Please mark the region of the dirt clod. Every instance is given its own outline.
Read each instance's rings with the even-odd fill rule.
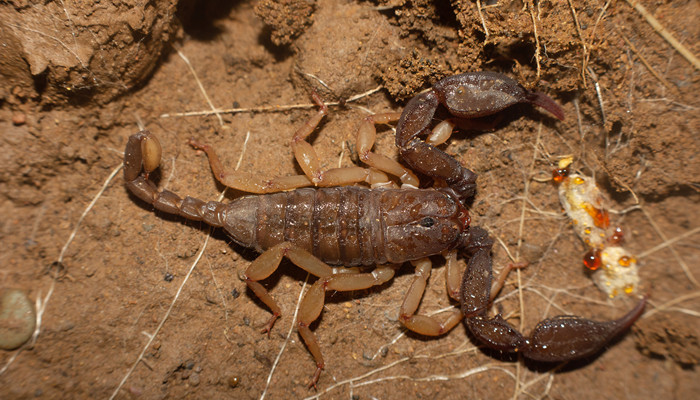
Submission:
[[[653,357],[669,358],[685,367],[691,367],[700,363],[700,340],[697,325],[689,318],[678,319],[662,315],[639,322],[635,328],[637,348],[644,354]]]

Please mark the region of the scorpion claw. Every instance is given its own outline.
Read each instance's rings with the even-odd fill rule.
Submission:
[[[564,120],[564,111],[555,101],[544,94],[527,90],[515,80],[499,73],[482,71],[462,74],[448,77],[436,83],[430,90],[415,97],[408,102],[399,120],[396,130],[396,142],[403,160],[413,169],[434,179],[444,180],[463,200],[473,196],[476,189],[476,174],[464,167],[456,159],[418,137],[430,134],[432,121],[439,106],[442,105],[452,116],[453,122],[458,125],[479,118],[496,114],[511,106],[521,103],[529,103],[543,108],[560,120]],[[440,143],[449,137],[449,133],[440,132]]]
[[[527,103],[528,102],[548,111],[558,119],[564,122],[565,118],[563,109],[552,99],[548,96],[542,93],[538,92],[530,92],[526,94]]]
[[[524,338],[522,334],[505,321],[500,314],[491,319],[487,319],[480,317],[467,318],[467,325],[472,333],[489,348],[510,353],[519,351],[528,345],[528,341]]]

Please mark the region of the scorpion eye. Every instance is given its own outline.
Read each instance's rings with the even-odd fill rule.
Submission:
[[[433,226],[435,222],[433,219],[434,218],[426,217],[424,219],[420,221],[420,225],[424,227],[429,227]]]

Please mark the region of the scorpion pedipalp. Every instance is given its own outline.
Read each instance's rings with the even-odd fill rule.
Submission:
[[[551,113],[560,120],[564,120],[564,112],[556,102],[544,94],[527,90],[515,80],[499,73],[483,71],[466,73],[448,77],[436,83],[431,89],[412,98],[406,106],[397,125],[396,144],[404,161],[415,171],[419,171],[432,178],[443,180],[463,199],[471,198],[476,192],[476,174],[463,166],[455,159],[433,145],[418,138],[431,133],[431,122],[439,105],[443,105],[454,118],[457,123],[498,113],[509,107],[519,103],[530,103],[541,107]],[[438,126],[439,131],[432,135],[431,141],[438,143],[444,142],[451,134],[451,129],[455,123]]]

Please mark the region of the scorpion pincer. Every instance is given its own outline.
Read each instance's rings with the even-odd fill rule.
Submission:
[[[492,298],[492,267],[490,251],[493,243],[485,230],[470,225],[470,216],[464,204],[476,191],[476,174],[435,146],[449,139],[454,126],[469,126],[468,120],[497,113],[517,103],[529,103],[542,107],[561,120],[564,111],[546,95],[528,90],[504,75],[490,72],[473,72],[445,78],[409,101],[403,112],[371,115],[363,120],[357,132],[358,157],[371,168],[351,167],[321,171],[316,153],[306,139],[327,112],[325,105],[314,95],[320,110],[293,135],[291,146],[304,174],[268,179],[224,169],[212,148],[192,141],[191,145],[206,152],[215,177],[226,186],[257,194],[238,198],[228,203],[181,197],[169,190],[160,190],[148,177],[160,165],[161,149],[157,137],[146,130],[129,137],[124,156],[124,177],[129,191],[158,210],[223,228],[236,243],[256,250],[262,254],[245,270],[245,283],[273,313],[263,332],[269,332],[282,311],[260,281],[272,275],[284,257],[318,278],[304,296],[299,310],[297,328],[317,366],[310,385],[314,387],[325,364],[318,341],[308,326],[321,314],[326,291],[351,291],[382,285],[393,277],[396,266],[410,261],[417,270],[399,311],[399,319],[408,329],[424,335],[437,336],[449,331],[463,319],[475,338],[490,348],[508,352],[519,352],[529,359],[550,362],[566,361],[595,354],[613,338],[631,325],[643,312],[645,298],[626,315],[615,321],[597,322],[574,316],[558,316],[540,322],[529,337],[525,337],[498,315],[492,318],[486,316]],[[432,269],[429,256],[443,254],[447,261],[446,276],[448,295],[461,303],[461,310],[450,311],[443,320],[416,313]],[[415,174],[396,161],[371,151],[376,135],[375,125],[398,120],[396,140],[403,161],[416,171],[447,185],[438,188],[416,189],[419,183]],[[441,104],[452,117],[432,127],[434,115]],[[457,260],[458,250],[469,258],[466,271],[461,279]],[[362,267],[378,265],[371,273],[356,269],[333,268],[329,266]],[[386,175],[397,176],[404,185],[399,189]],[[348,184],[367,182],[372,188]]]

